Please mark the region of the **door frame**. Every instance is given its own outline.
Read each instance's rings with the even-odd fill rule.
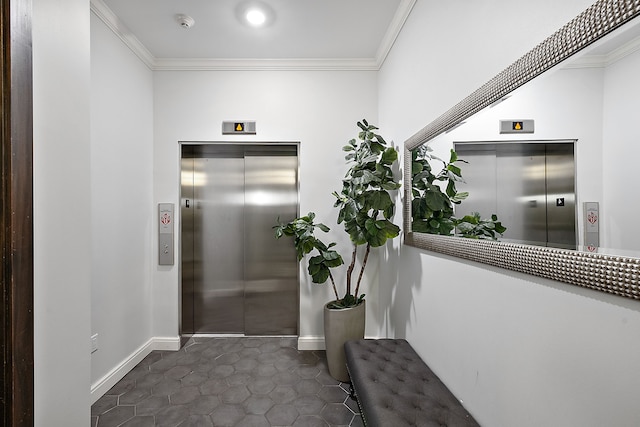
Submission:
[[[178,283],[179,287],[178,310],[178,328],[180,339],[180,346],[183,347],[193,335],[198,335],[191,333],[186,333],[183,329],[183,303],[182,299],[183,287],[183,265],[182,242],[183,237],[182,208],[185,201],[182,192],[182,164],[184,152],[182,147],[189,146],[204,146],[209,145],[213,146],[217,145],[222,146],[226,145],[231,146],[274,146],[283,145],[296,147],[297,167],[297,211],[296,216],[300,216],[300,190],[301,186],[300,161],[302,144],[298,141],[251,141],[247,140],[239,141],[224,140],[214,141],[180,140],[178,143],[178,185],[180,189],[179,198],[180,202],[176,211],[176,220],[178,232],[178,240],[177,238],[178,252],[177,260],[178,264]],[[297,306],[297,332],[300,333],[300,295],[298,291]],[[300,280],[298,271],[298,281]]]
[[[2,296],[0,344],[3,364],[2,374],[2,394],[0,398],[0,418],[3,426],[34,426],[34,322],[33,311],[34,271],[33,216],[33,101],[32,68],[31,0],[0,0],[1,37],[0,68],[1,93],[0,100],[1,145],[0,152],[1,229],[2,255],[1,271],[2,285],[0,292]]]

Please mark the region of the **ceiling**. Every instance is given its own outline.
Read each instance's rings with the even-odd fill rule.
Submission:
[[[416,0],[141,0],[91,0],[91,10],[116,34],[152,69],[181,69],[315,69],[376,70],[380,68],[410,12]],[[263,27],[255,28],[242,21],[242,11],[251,4],[258,4],[267,10],[270,18]],[[189,15],[195,23],[188,29],[182,27],[177,19],[177,15]]]

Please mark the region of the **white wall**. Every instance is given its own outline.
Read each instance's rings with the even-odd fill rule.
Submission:
[[[406,337],[432,368],[480,422],[487,426],[526,426],[559,425],[566,426],[639,425],[640,411],[634,399],[640,391],[640,374],[635,365],[640,356],[640,309],[637,302],[593,291],[407,247],[399,247],[398,279],[380,303],[389,306],[386,327],[396,337]],[[591,0],[556,2],[549,0],[532,3],[520,0],[515,2],[482,1],[478,2],[417,3],[380,74],[380,123],[396,141],[403,141],[501,70],[588,6]],[[394,264],[380,274],[393,276]]]
[[[33,0],[34,147],[34,204],[35,276],[34,295],[35,404],[34,413],[36,426],[85,426],[89,423],[90,349],[89,345],[90,327],[91,239],[90,192],[91,172],[89,112],[90,108],[89,0]]]
[[[640,68],[640,50],[608,67],[605,76],[605,91],[604,142],[606,149],[603,156],[605,193],[604,202],[601,207],[602,225],[606,246],[638,251],[639,246],[640,232],[635,225],[640,204],[634,185],[637,176],[638,166],[636,160],[640,155],[636,125],[640,108],[640,83],[636,77]]]
[[[179,201],[179,141],[300,141],[300,213],[316,212],[318,220],[332,227],[332,239],[336,240],[346,256],[349,252],[348,236],[335,224],[337,212],[333,207],[334,199],[330,192],[341,189],[341,180],[345,172],[343,146],[351,138],[357,136],[356,122],[364,117],[373,123],[377,123],[377,72],[289,71],[264,71],[240,72],[156,72],[154,91],[155,118],[154,175],[154,203]],[[178,321],[179,265],[171,267],[155,267],[153,300],[155,336],[178,336]],[[310,346],[322,343],[322,304],[332,299],[329,286],[311,284],[307,278],[305,266],[300,293],[301,322],[299,331],[303,345],[306,340]],[[257,120],[257,136],[222,136],[221,131],[222,120]],[[368,308],[369,322],[366,334],[378,335],[376,298],[371,298]],[[371,258],[373,289],[366,290],[368,295],[376,293],[376,260]],[[342,277],[337,277],[337,283],[343,283]],[[176,241],[176,254],[180,250]]]
[[[155,259],[151,250],[154,235],[153,216],[155,209],[153,201],[153,74],[98,17],[91,14],[91,191],[92,247],[91,270],[91,332],[98,335],[98,350],[91,355],[91,383],[93,389],[102,385],[105,389],[99,390],[91,397],[94,401],[119,378],[118,374],[111,379],[112,370],[127,360],[152,338],[151,311],[151,264]]]

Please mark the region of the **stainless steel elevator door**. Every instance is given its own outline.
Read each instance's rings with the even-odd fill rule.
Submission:
[[[182,252],[181,333],[228,333],[254,335],[297,335],[298,313],[298,267],[292,242],[288,239],[275,240],[272,228],[278,217],[286,221],[298,215],[297,145],[280,146],[207,144],[182,146],[181,229]]]
[[[547,245],[547,238],[545,148],[545,144],[504,144],[496,146],[496,177],[497,211],[499,218],[507,228],[504,237],[510,239],[531,244],[542,245]]]
[[[460,158],[469,163],[460,165],[465,182],[457,185],[458,191],[469,191],[469,197],[456,208],[456,216],[460,217],[473,212],[479,212],[486,218],[495,213],[507,230],[502,237],[507,240],[530,244],[576,249],[576,213],[574,142],[524,142],[512,141],[497,143],[455,143],[454,147]]]
[[[271,156],[248,152],[244,159],[245,165],[245,313],[244,321],[246,334],[254,335],[277,334],[297,335],[298,307],[298,266],[291,239],[275,239],[273,228],[277,219],[290,220],[297,216],[297,156]]]

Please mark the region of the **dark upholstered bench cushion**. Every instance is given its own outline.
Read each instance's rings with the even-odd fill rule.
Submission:
[[[365,424],[371,427],[429,426],[479,426],[475,420],[417,354],[406,340],[392,339],[382,339],[376,340],[364,339],[345,343],[345,350],[348,369],[358,402],[362,411]]]

